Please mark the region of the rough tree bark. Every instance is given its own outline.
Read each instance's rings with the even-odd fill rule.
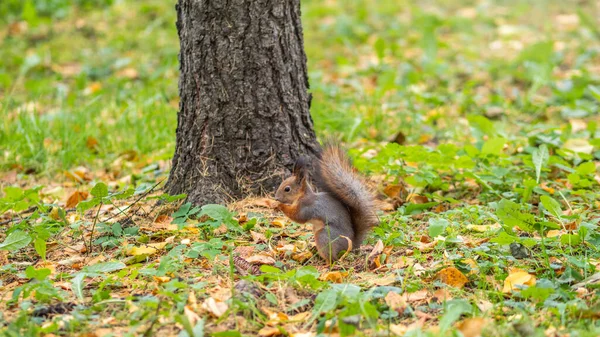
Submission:
[[[300,13],[300,0],[179,0],[177,6],[177,25],[180,41],[180,105],[176,137],[176,148],[166,189],[170,194],[188,193],[188,200],[196,204],[221,203],[253,193],[272,192],[279,184],[283,175],[289,171],[300,154],[315,154],[318,148],[309,111],[310,101]]]

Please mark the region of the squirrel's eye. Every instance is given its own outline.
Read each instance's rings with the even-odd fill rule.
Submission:
[[[284,189],[285,192],[290,192],[291,189],[290,186],[286,186]]]

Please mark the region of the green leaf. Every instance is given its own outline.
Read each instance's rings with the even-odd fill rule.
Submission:
[[[512,231],[512,227],[517,226],[522,230],[530,233],[535,231],[535,220],[533,215],[528,213],[522,213],[520,210],[520,206],[514,202],[506,199],[502,199],[498,205],[498,209],[496,210],[496,214],[505,225]]]
[[[34,241],[34,247],[36,251],[40,256],[43,259],[41,260],[46,260],[46,242],[43,238],[39,237]]]
[[[519,241],[519,238],[515,236],[511,235],[505,231],[501,231],[497,237],[491,239],[490,242],[495,243],[497,243],[503,245],[507,245]]]
[[[9,234],[6,238],[3,243],[0,244],[0,250],[4,250],[13,251],[20,249],[28,245],[32,240],[31,236],[27,233],[23,231],[18,230]]]
[[[579,245],[582,241],[581,237],[579,235],[573,234],[565,234],[560,237],[560,242],[565,245],[569,245],[574,246]]]
[[[83,286],[84,288],[83,281],[87,275],[84,272],[76,274],[76,275],[71,281],[72,285],[72,289],[76,296],[82,301],[84,300],[83,291]]]
[[[43,281],[46,277],[50,275],[51,273],[50,269],[46,268],[36,269],[32,266],[28,266],[25,271],[25,273],[26,277],[31,279],[34,278],[40,281]]]
[[[225,206],[216,204],[209,204],[202,206],[199,216],[206,215],[215,220],[225,221],[226,220],[232,218],[233,214]]]
[[[423,210],[429,209],[430,208],[439,204],[439,202],[427,202],[429,203],[417,204],[412,204],[412,203],[406,206],[404,213],[406,215],[410,215],[415,214]]]
[[[212,333],[211,336],[214,337],[240,337],[242,336],[240,332],[239,331],[231,330],[227,330],[229,331],[224,331]],[[200,337],[203,335],[196,335],[194,332],[194,337]]]
[[[108,186],[105,184],[101,182],[99,182],[92,188],[91,193],[95,198],[102,198],[108,196]]]
[[[520,292],[520,296],[524,297],[525,298],[531,298],[537,300],[538,302],[542,302],[546,300],[553,292],[554,294],[554,289],[552,288],[540,288],[535,286],[531,286],[526,289],[525,289]]]
[[[125,268],[126,266],[124,263],[120,262],[106,262],[102,263],[99,263],[85,268],[85,271],[91,273],[108,273]]]
[[[80,212],[84,212],[100,204],[101,202],[102,201],[98,198],[93,198],[93,199],[85,201],[81,201],[77,206],[77,210]]]
[[[429,218],[429,235],[432,239],[440,235],[444,232],[446,228],[449,224],[448,220],[439,218],[437,219],[433,218]]]
[[[548,196],[544,195],[543,194],[540,198],[541,202],[545,209],[549,211],[555,217],[560,219],[562,214],[562,212],[560,204],[554,199]]]
[[[328,312],[334,310],[337,306],[337,300],[338,292],[334,289],[329,289],[322,292],[317,296],[315,300],[315,304],[313,310],[314,314],[317,315],[321,313]]]
[[[548,161],[549,157],[549,153],[546,144],[542,144],[539,148],[534,149],[533,153],[532,154],[532,160],[535,167],[536,173],[536,182],[539,183],[540,179],[541,171],[542,167],[544,167]]]
[[[464,313],[468,313],[472,311],[472,306],[465,300],[459,299],[455,299],[446,302],[446,306],[444,315],[440,318],[440,328],[442,332],[443,332],[450,328],[452,324],[458,320]]]
[[[595,173],[596,169],[594,162],[589,161],[591,162],[586,162],[581,164],[576,168],[576,172],[580,174],[585,176],[590,174]]]
[[[481,151],[482,155],[500,155],[507,141],[505,138],[492,138],[485,142],[483,146]]]
[[[377,56],[379,60],[382,60],[385,55],[385,42],[382,38],[378,38],[375,42],[374,46]]]

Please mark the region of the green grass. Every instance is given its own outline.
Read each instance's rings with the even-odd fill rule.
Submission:
[[[50,1],[6,1],[0,4],[0,183],[0,211],[2,226],[0,281],[0,333],[9,336],[42,334],[69,335],[100,330],[118,335],[186,335],[223,332],[214,336],[254,335],[275,326],[291,334],[310,331],[327,335],[329,323],[344,336],[356,330],[359,335],[396,333],[419,321],[425,325],[407,334],[413,336],[458,335],[456,323],[481,316],[492,321],[483,336],[547,336],[551,335],[592,336],[599,335],[597,284],[575,289],[571,286],[600,271],[599,195],[600,133],[600,32],[593,2],[508,0],[495,2],[456,1],[303,1],[303,23],[313,101],[311,111],[319,137],[335,134],[347,143],[356,166],[371,177],[394,210],[383,213],[381,225],[369,236],[368,245],[381,240],[386,248],[379,270],[364,266],[365,254],[354,254],[330,270],[315,256],[304,262],[295,252],[305,252],[313,236],[305,226],[289,223],[280,228],[277,214],[256,205],[194,208],[153,192],[164,204],[144,197],[167,173],[175,142],[178,69],[174,1]],[[234,255],[255,255],[266,252],[275,262],[259,276],[243,276],[232,265]],[[509,294],[501,291],[513,267],[536,277],[536,285]],[[435,276],[452,265],[469,278],[465,288],[448,287]],[[425,298],[399,306],[384,296],[390,291],[402,294],[427,292]],[[64,314],[41,317],[33,312],[60,303],[77,303]],[[65,203],[74,190],[93,194],[73,212]],[[150,243],[166,244],[156,254],[140,255],[131,251]],[[79,165],[88,169],[91,176],[75,183],[64,171],[80,172]],[[213,317],[212,299],[224,303],[228,311],[220,320]],[[98,204],[132,208],[111,219],[112,211]],[[437,298],[442,288],[454,298],[446,302]],[[74,256],[86,258],[81,263],[58,263]],[[301,313],[300,323],[280,320]],[[160,224],[169,215],[177,228]],[[401,134],[402,144],[388,143]]]

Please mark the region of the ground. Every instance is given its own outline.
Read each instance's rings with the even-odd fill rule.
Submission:
[[[600,130],[600,34],[597,3],[589,1],[403,1],[302,1],[303,21],[312,97],[311,111],[319,137],[341,138],[358,168],[378,192],[381,222],[362,248],[329,268],[314,252],[311,228],[287,221],[266,195],[227,205],[207,205],[199,209],[184,202],[184,196],[168,196],[161,193],[174,149],[177,106],[178,50],[173,1],[6,0],[0,4],[0,174],[0,334],[11,336],[107,335],[252,336],[373,335],[599,336],[597,282],[600,265],[599,196]]]

